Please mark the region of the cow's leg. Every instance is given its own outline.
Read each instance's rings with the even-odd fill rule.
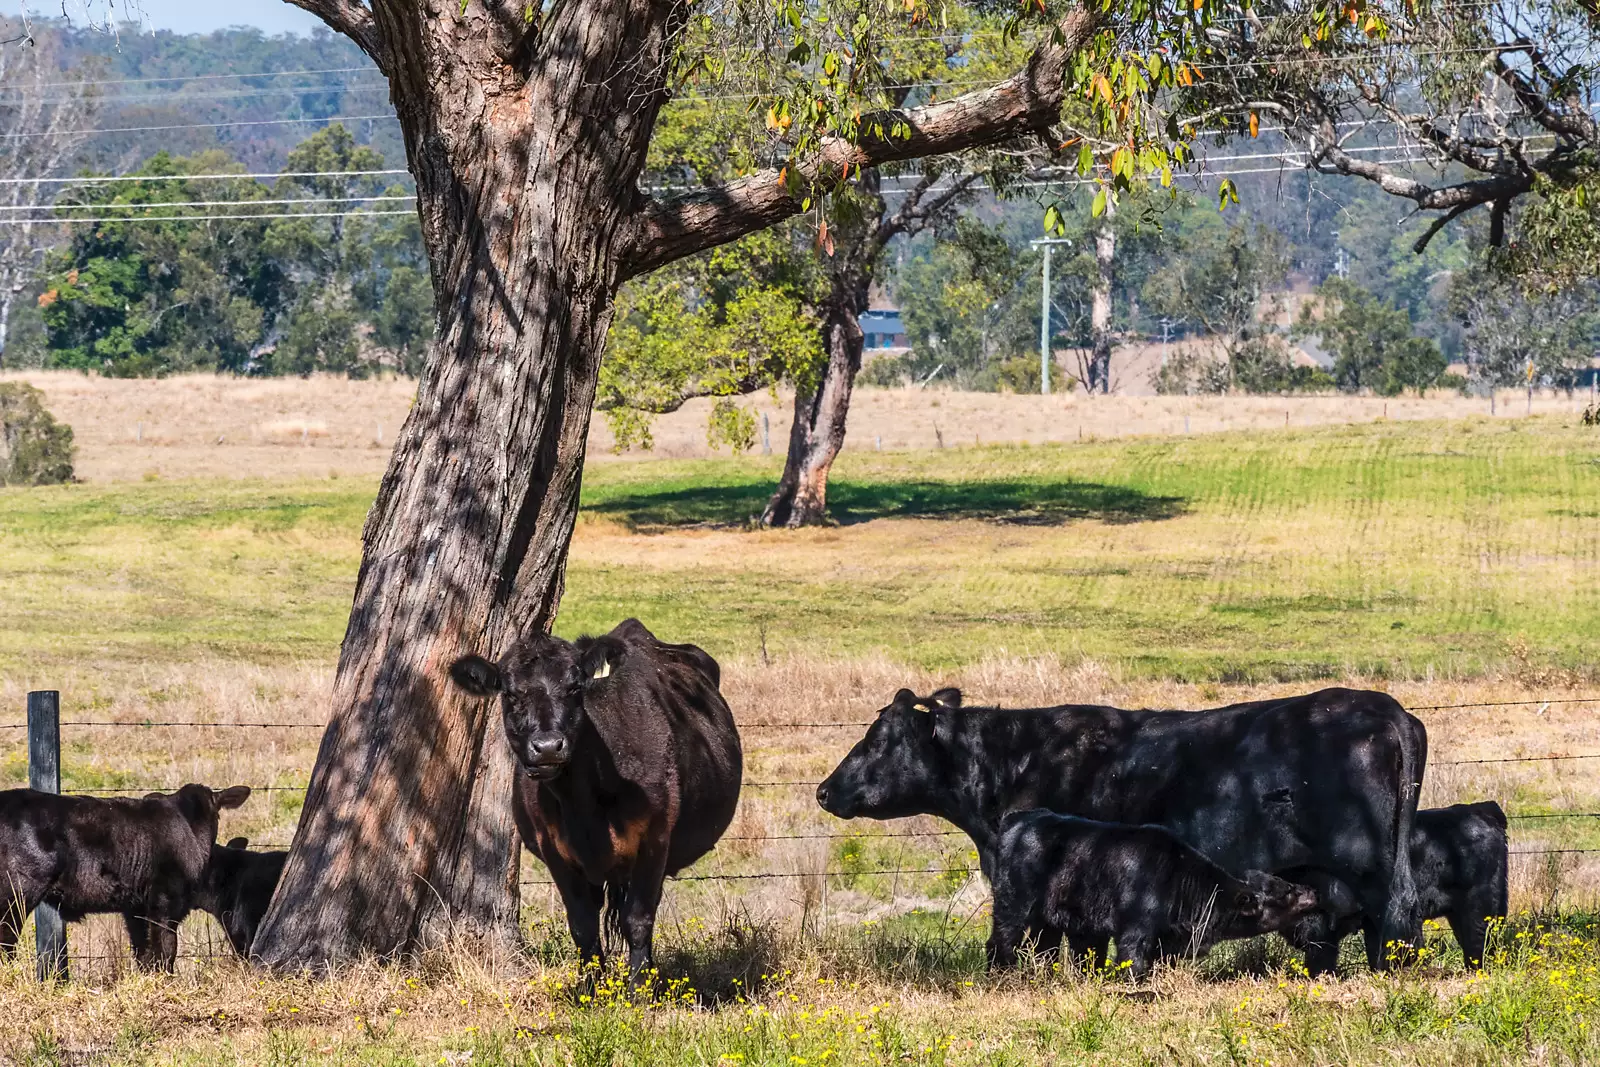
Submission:
[[[1314,977],[1336,972],[1340,946],[1340,939],[1336,936],[1331,936],[1326,939],[1308,942],[1304,945],[1305,966],[1308,974]]]
[[[1400,942],[1386,943],[1384,939],[1380,921],[1363,917],[1362,922],[1362,931],[1367,951],[1369,967],[1374,972],[1385,971],[1395,966],[1401,966],[1414,962],[1415,952],[1412,945]]]
[[[149,918],[125,912],[123,916],[136,964],[141,970],[174,972],[177,950],[177,920],[164,918]]]
[[[630,980],[636,987],[653,967],[653,930],[656,916],[662,896],[666,857],[664,849],[659,857],[640,857],[628,883],[626,900],[620,917],[622,930],[628,944],[629,972]]]
[[[997,910],[993,918],[991,934],[986,946],[987,968],[992,972],[1016,967],[1017,953],[1026,933],[1024,924],[1007,915],[1003,915]]]
[[[585,980],[605,967],[601,936],[600,917],[604,893],[603,887],[592,885],[581,872],[559,861],[545,860],[564,906],[570,934],[578,951],[580,972]]]
[[[986,958],[989,972],[1016,967],[1018,950],[1027,934],[1030,926],[1042,924],[1042,918],[1036,915],[1024,893],[1019,893],[1014,872],[1010,877],[991,877],[992,896],[991,909],[992,917],[991,934],[986,947]]]
[[[1048,960],[1057,959],[1060,955],[1064,934],[1061,929],[1048,923],[1044,923],[1032,932],[1036,933],[1036,952],[1041,959]]]
[[[1482,967],[1487,931],[1487,919],[1483,916],[1475,914],[1482,908],[1467,910],[1460,910],[1450,913],[1447,918],[1452,931],[1461,948],[1467,967],[1473,969],[1478,969]]]
[[[0,958],[10,958],[14,952],[23,925],[38,903],[38,900],[29,900],[19,892],[12,892],[0,908]]]
[[[1135,980],[1142,980],[1150,971],[1155,939],[1143,933],[1130,931],[1117,935],[1117,954],[1119,967],[1125,965],[1130,977]]]

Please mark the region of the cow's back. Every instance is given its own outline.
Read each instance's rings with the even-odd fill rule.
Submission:
[[[1422,725],[1386,694],[1330,688],[1304,696],[1247,703],[1199,712],[1133,711],[1095,707],[1046,709],[1031,714],[1041,716],[1025,742],[1035,768],[1013,807],[1040,806],[1105,822],[1160,824],[1228,870],[1278,870],[1305,865],[1341,870],[1366,869],[1371,852],[1392,854],[1396,831],[1410,818],[1397,779],[1408,773],[1419,786],[1426,741]],[[1371,827],[1380,841],[1354,840],[1350,827]]]

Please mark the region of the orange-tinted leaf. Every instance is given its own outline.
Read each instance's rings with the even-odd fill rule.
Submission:
[[[1249,131],[1252,138],[1258,137],[1259,133],[1259,117],[1257,113],[1252,111],[1249,116]]]

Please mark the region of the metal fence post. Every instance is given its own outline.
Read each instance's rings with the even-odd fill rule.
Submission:
[[[28,693],[28,748],[30,789],[59,795],[61,786],[60,769],[59,693],[55,691],[36,691]],[[67,977],[67,949],[64,922],[53,906],[41,904],[35,909],[37,976],[42,981]]]

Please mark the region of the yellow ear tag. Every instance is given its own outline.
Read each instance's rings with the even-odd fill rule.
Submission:
[[[931,703],[918,701],[913,707],[924,712],[930,712],[935,710]]]
[[[608,659],[602,662],[601,666],[596,670],[592,677],[596,680],[607,678],[611,673],[612,667]]]

